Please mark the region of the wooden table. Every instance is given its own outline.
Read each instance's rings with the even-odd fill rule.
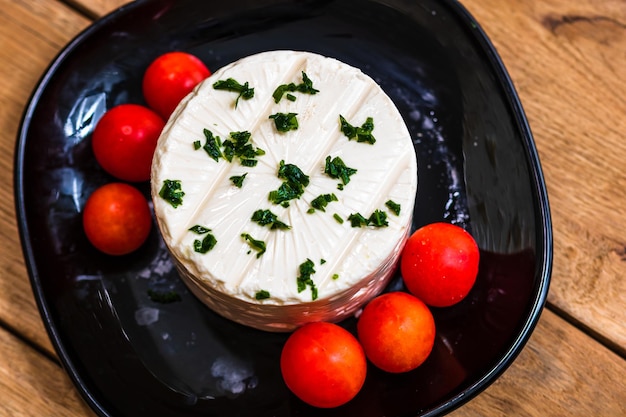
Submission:
[[[545,174],[552,209],[555,244],[553,277],[547,306],[529,342],[513,365],[489,388],[452,415],[456,416],[626,416],[626,187],[626,0],[463,0],[465,4],[494,43],[510,73],[529,118]],[[5,202],[0,209],[0,416],[92,416],[92,412],[83,404],[57,360],[39,317],[20,250],[11,189],[14,148],[20,118],[30,93],[46,67],[62,47],[90,23],[128,0],[0,0],[0,175]]]

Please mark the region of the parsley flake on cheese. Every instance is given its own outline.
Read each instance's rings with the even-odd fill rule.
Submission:
[[[270,298],[270,293],[266,290],[260,290],[256,292],[255,297],[256,300],[261,300]]]
[[[266,245],[264,241],[258,240],[253,238],[250,234],[246,233],[242,233],[241,236],[248,243],[251,248],[257,251],[257,253],[256,257],[258,258],[264,254],[266,250]]]
[[[247,173],[244,173],[244,174],[237,176],[232,176],[228,178],[232,181],[233,185],[237,187],[237,188],[241,188],[245,179]]]
[[[193,244],[194,251],[199,253],[204,254],[208,252],[214,248],[217,243],[215,236],[211,233],[211,229],[204,226],[199,225],[195,225],[188,229],[188,230],[196,234],[201,235],[205,235],[202,240],[196,239]]]
[[[346,166],[344,162],[340,157],[336,157],[332,159],[330,156],[327,156],[325,162],[325,167],[324,172],[330,177],[336,179],[341,179],[342,182],[340,190],[342,190],[344,185],[348,184],[350,180],[350,176],[354,175],[358,171],[356,169],[352,168]]]
[[[389,200],[384,204],[397,216],[401,215],[400,214],[401,209],[401,205],[391,200]]]
[[[312,300],[316,300],[318,296],[318,291],[316,286],[314,282],[311,277],[315,272],[314,266],[314,262],[307,258],[308,259],[299,266],[299,275],[297,278],[297,289],[299,293],[305,290],[308,285],[311,290]]]
[[[185,194],[182,190],[181,181],[179,180],[172,180],[166,179],[163,183],[162,187],[159,192],[159,196],[169,203],[172,207],[176,208],[183,203],[183,198]]]
[[[218,80],[213,84],[213,88],[217,90],[226,90],[226,91],[239,93],[236,99],[234,105],[236,109],[240,98],[247,100],[254,97],[254,88],[250,87],[248,81],[242,84],[232,78],[229,78],[225,80]]]
[[[275,125],[276,129],[280,132],[287,132],[291,130],[297,130],[299,126],[298,121],[296,117],[298,113],[275,113],[277,114],[270,115],[269,118],[274,120]]]
[[[279,229],[283,230],[287,230],[292,227],[283,222],[278,219],[278,216],[267,209],[265,210],[259,209],[252,214],[251,220],[257,223],[262,226],[268,226],[272,230]]]
[[[296,96],[288,93],[297,92],[313,95],[319,92],[319,90],[315,89],[312,82],[304,71],[302,73],[302,82],[296,85],[295,83],[283,84],[277,87],[274,91],[272,95],[276,104],[282,99],[283,95],[287,94],[286,96],[288,100],[292,101],[296,101]]]
[[[304,189],[309,183],[309,176],[305,175],[300,168],[293,164],[285,164],[284,160],[281,160],[277,174],[278,178],[285,180],[278,189],[270,192],[268,198],[272,203],[282,205],[286,208],[289,204],[289,200],[298,199],[304,193]]]
[[[371,144],[374,144],[376,141],[372,133],[374,126],[373,117],[368,117],[361,127],[356,127],[352,125],[341,115],[339,116],[340,122],[340,129],[345,136],[350,140],[355,139],[359,142],[363,142]]]
[[[319,196],[314,199],[310,202],[311,207],[308,211],[308,213],[313,213],[316,209],[325,212],[325,208],[329,203],[334,201],[338,201],[337,196],[333,193],[328,194],[323,194]]]

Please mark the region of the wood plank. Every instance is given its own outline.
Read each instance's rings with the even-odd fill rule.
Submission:
[[[57,53],[75,34],[88,25],[89,21],[59,3],[43,0],[16,1],[0,0],[0,92],[0,109],[0,186],[7,191],[13,189],[13,160],[15,141],[21,116],[30,94],[44,70]],[[12,191],[4,194],[4,204],[0,205],[0,295],[0,322],[8,323],[27,338],[51,351],[52,348],[45,332],[33,298],[21,251],[15,217],[14,203]]]
[[[465,406],[450,415],[454,417],[508,416],[542,417],[547,416],[626,416],[626,362],[618,356],[580,331],[566,323],[552,312],[544,311],[541,319],[529,342],[510,368],[492,385]]]
[[[491,38],[503,59],[517,88],[534,134],[546,178],[553,218],[555,243],[553,279],[548,301],[626,352],[626,279],[626,246],[624,209],[626,205],[626,171],[623,164],[626,159],[626,142],[623,137],[626,130],[626,51],[626,3],[622,0],[583,0],[574,2],[561,0],[522,2],[514,0],[464,0],[464,4]]]
[[[626,87],[622,82],[626,60],[626,4],[623,0],[526,2],[486,0],[463,0],[494,41],[517,86],[535,134],[550,192],[555,228],[555,266],[550,302],[622,348],[626,347],[625,303],[626,241],[621,234],[626,224],[621,213],[626,197],[621,191],[626,183],[623,162],[626,156],[626,143],[622,138],[626,125]],[[533,416],[556,415],[626,415],[625,361],[549,311],[545,312],[527,347],[499,380],[475,399],[451,415],[462,417],[516,415]],[[12,188],[13,147],[19,119],[29,94],[45,67],[70,38],[90,22],[60,3],[49,0],[0,0],[0,106],[0,180],[5,189]],[[22,416],[41,415],[92,416],[60,367],[0,327],[0,393],[0,415]],[[52,351],[34,303],[20,252],[11,195],[0,210],[0,320],[48,351]],[[91,13],[100,15],[124,3],[118,0],[79,1]],[[517,37],[524,32],[523,42]]]
[[[62,368],[25,344],[6,331],[0,328],[0,386],[2,401],[0,401],[0,415],[13,417],[48,416],[62,416],[66,417],[95,415],[82,400]]]

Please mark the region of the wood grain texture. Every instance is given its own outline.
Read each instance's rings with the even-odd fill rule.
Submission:
[[[493,41],[515,84],[532,127],[544,170],[552,209],[555,240],[554,272],[549,298],[550,307],[571,317],[622,353],[626,352],[626,224],[624,213],[626,205],[626,139],[626,0],[580,0],[572,3],[564,0],[462,0],[465,5]],[[550,311],[545,311],[530,341],[512,366],[487,390],[451,415],[456,417],[501,416],[626,416],[626,361]],[[0,408],[1,416],[94,416],[84,405],[60,366],[14,336],[12,332],[49,352],[53,352],[35,305],[19,245],[12,194],[8,194],[0,208]],[[13,155],[19,120],[30,93],[47,65],[68,41],[94,19],[120,6],[125,0],[0,0],[0,181],[4,189],[12,189]]]
[[[464,4],[491,38],[502,58],[517,88],[534,134],[545,175],[553,219],[555,245],[553,277],[549,298],[550,303],[614,344],[619,351],[626,352],[626,265],[626,192],[626,139],[626,21],[626,2],[622,0],[541,1],[491,0],[464,0]]]
[[[545,310],[536,329],[527,345],[510,368],[492,385],[470,402],[451,414],[451,417],[508,416],[540,417],[551,416],[626,416],[626,362],[620,357],[575,328],[570,326],[553,313]]]
[[[89,24],[89,22],[61,4],[44,0],[15,1],[7,0],[0,0],[0,109],[0,181],[0,186],[7,191],[13,189],[13,157],[18,128],[23,110],[32,91],[45,68],[63,46],[78,32]],[[51,351],[52,349],[36,308],[22,255],[16,222],[13,195],[11,191],[4,194],[4,203],[0,207],[0,322],[8,323],[27,338]]]
[[[87,417],[95,415],[82,400],[62,368],[20,341],[0,327],[0,394],[0,415],[9,417],[56,416],[70,417],[79,416]]]

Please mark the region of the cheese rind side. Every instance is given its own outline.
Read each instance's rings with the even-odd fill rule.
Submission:
[[[382,289],[389,278],[410,228],[417,185],[416,157],[409,132],[393,102],[372,79],[357,69],[334,59],[306,52],[274,51],[250,56],[219,69],[181,102],[164,128],[153,159],[151,185],[157,223],[182,276],[192,291],[219,313],[240,322],[264,329],[289,329],[312,319],[334,320],[344,318]],[[216,163],[202,148],[194,149],[193,142],[205,143],[204,128],[224,142],[232,132],[250,131],[250,144],[265,151],[254,167],[242,166],[235,158],[231,163],[220,157]],[[285,181],[276,175],[281,161],[298,166],[310,179],[301,197],[289,201],[288,207],[271,203],[267,196]],[[375,143],[371,144],[348,139],[340,130],[339,115],[355,126],[361,126],[369,117],[373,118]],[[295,101],[284,98],[276,103],[271,95],[279,85],[302,82],[303,71],[312,82],[317,94],[293,93]],[[338,189],[339,179],[331,178],[324,172],[326,158],[340,157],[347,166],[358,170],[342,188]],[[388,227],[352,227],[348,218],[353,212],[368,217],[376,210],[386,211]],[[213,83],[230,78],[254,88],[254,98],[236,100],[237,93],[214,89]],[[158,195],[165,180],[179,180],[184,194],[183,203],[175,208]],[[188,230],[196,224],[209,228],[217,241],[213,249],[204,254],[194,251],[194,241],[202,237]],[[287,230],[271,230],[252,221],[251,216],[256,210],[269,210],[291,227]],[[295,130],[279,132],[270,116],[277,113],[296,113],[299,127]],[[317,292],[315,300],[312,286],[298,287],[299,267],[308,260],[313,263],[312,281]],[[338,200],[329,202],[324,211],[311,209],[311,200],[323,194],[334,194]],[[264,242],[267,248],[261,256],[242,235]],[[395,215],[384,205],[389,199],[401,205],[400,215]],[[240,189],[229,178],[244,174],[245,178]],[[270,294],[268,298],[257,299],[260,291]]]

